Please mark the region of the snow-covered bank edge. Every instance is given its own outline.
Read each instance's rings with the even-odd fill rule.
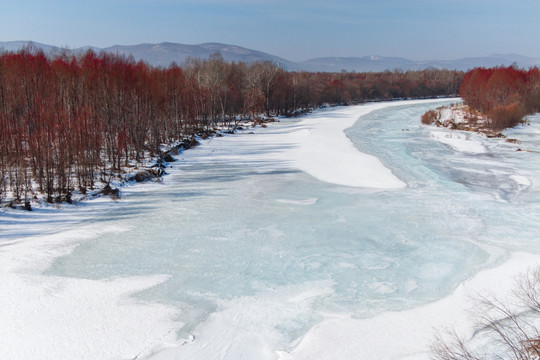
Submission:
[[[486,147],[482,144],[482,140],[481,135],[476,134],[472,133],[468,133],[449,131],[431,131],[430,138],[440,142],[449,146],[457,151],[477,154],[486,153],[487,151]]]
[[[304,129],[290,134],[290,141],[295,144],[294,149],[285,155],[294,161],[292,165],[322,181],[345,186],[380,189],[397,189],[405,187],[405,183],[398,178],[375,156],[360,152],[346,135],[344,131],[355,124],[363,116],[375,111],[390,107],[423,104],[445,101],[453,101],[457,99],[448,99],[412,100],[394,102],[371,103],[339,108],[327,114],[319,113],[307,117],[298,124]]]
[[[7,359],[74,359],[138,358],[161,349],[168,343],[176,340],[176,330],[180,325],[173,320],[177,309],[163,305],[144,303],[131,295],[167,281],[168,275],[158,275],[94,280],[49,276],[42,274],[56,258],[69,254],[81,241],[88,241],[105,232],[121,232],[125,230],[108,226],[101,227],[79,226],[79,228],[44,236],[37,235],[0,244],[0,282],[2,286],[0,297],[0,336],[3,344],[0,348],[0,357]],[[52,222],[48,225],[54,227],[56,223]]]
[[[292,350],[280,353],[280,360],[322,359],[388,359],[427,360],[431,357],[430,348],[434,341],[436,333],[454,330],[467,339],[471,339],[475,330],[475,319],[470,315],[476,300],[481,296],[505,299],[511,295],[515,287],[516,278],[527,271],[540,266],[540,256],[521,252],[512,254],[503,264],[480,272],[458,285],[452,294],[445,298],[421,307],[399,312],[387,312],[373,318],[357,319],[347,315],[337,315],[329,317],[309,330]]]
[[[375,156],[359,152],[349,138],[345,135],[344,130],[352,126],[362,116],[376,110],[384,108],[386,104],[355,106],[334,111],[326,115],[311,117],[304,120],[299,124],[307,129],[290,134],[292,142],[296,144],[295,149],[290,154],[293,160],[293,166],[322,181],[343,186],[383,189],[401,189],[407,185],[399,179]]]

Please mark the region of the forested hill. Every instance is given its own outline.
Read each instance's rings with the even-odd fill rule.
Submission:
[[[128,56],[132,55],[136,61],[142,60],[153,66],[169,66],[173,61],[180,65],[189,58],[208,59],[210,55],[219,52],[227,62],[243,62],[247,63],[269,61],[279,64],[292,71],[327,72],[339,72],[343,70],[350,72],[378,72],[397,69],[404,71],[412,70],[437,69],[447,69],[465,71],[477,67],[507,66],[513,64],[523,68],[540,65],[540,59],[514,54],[480,56],[449,60],[429,60],[416,61],[399,57],[393,57],[370,55],[359,57],[323,57],[300,61],[291,61],[285,58],[263,52],[234,45],[215,43],[210,43],[191,45],[164,42],[157,44],[120,45],[103,48],[98,48],[89,46],[70,50],[75,55],[83,53],[90,48],[96,52],[104,51],[108,53]],[[0,50],[17,51],[30,44],[48,54],[59,54],[67,50],[50,45],[20,41],[0,42]]]

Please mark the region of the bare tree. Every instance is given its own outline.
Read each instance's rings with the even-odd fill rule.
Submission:
[[[521,360],[540,360],[540,332],[538,327],[540,311],[540,268],[527,272],[516,279],[516,285],[511,298],[502,300],[491,296],[482,296],[476,299],[473,313],[477,320],[476,330],[472,338],[467,341],[458,335],[455,331],[449,331],[446,337],[438,334],[431,348],[433,360],[469,360],[498,359]],[[470,345],[470,340],[483,337],[488,342],[480,349]]]

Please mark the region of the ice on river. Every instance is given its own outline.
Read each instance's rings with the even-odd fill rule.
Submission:
[[[486,292],[507,293],[516,274],[539,263],[540,206],[538,153],[540,145],[538,117],[528,125],[508,131],[519,144],[473,136],[445,141],[449,137],[420,124],[420,114],[449,101],[429,101],[381,103],[321,110],[300,119],[285,119],[266,128],[249,129],[234,135],[206,140],[202,145],[180,155],[163,182],[125,188],[123,200],[111,204],[101,199],[61,210],[40,209],[30,214],[8,212],[0,213],[0,277],[3,287],[0,297],[0,358],[101,359],[426,359],[434,327],[454,326],[470,335],[469,296]]]

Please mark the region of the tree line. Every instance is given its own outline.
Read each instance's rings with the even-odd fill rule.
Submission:
[[[447,96],[457,94],[463,74],[456,71],[436,70],[372,73],[323,73],[289,72],[270,62],[244,63],[227,63],[218,53],[205,60],[191,59],[182,67],[172,64],[166,68],[156,68],[127,57],[89,51],[79,57],[65,54],[51,59],[42,52],[27,50],[0,54],[0,202],[6,199],[27,203],[42,194],[47,202],[71,201],[72,192],[94,189],[97,182],[107,184],[127,169],[140,165],[161,153],[163,146],[209,130],[218,125],[235,129],[239,121],[263,114],[292,116],[302,110],[318,107],[324,104],[343,104],[400,98]]]
[[[499,131],[505,128],[512,127],[522,122],[524,116],[540,111],[540,70],[536,67],[526,70],[519,69],[513,66],[507,67],[485,68],[476,68],[466,73],[463,78],[460,89],[460,95],[471,108],[485,114],[489,119],[489,125],[494,131]]]

